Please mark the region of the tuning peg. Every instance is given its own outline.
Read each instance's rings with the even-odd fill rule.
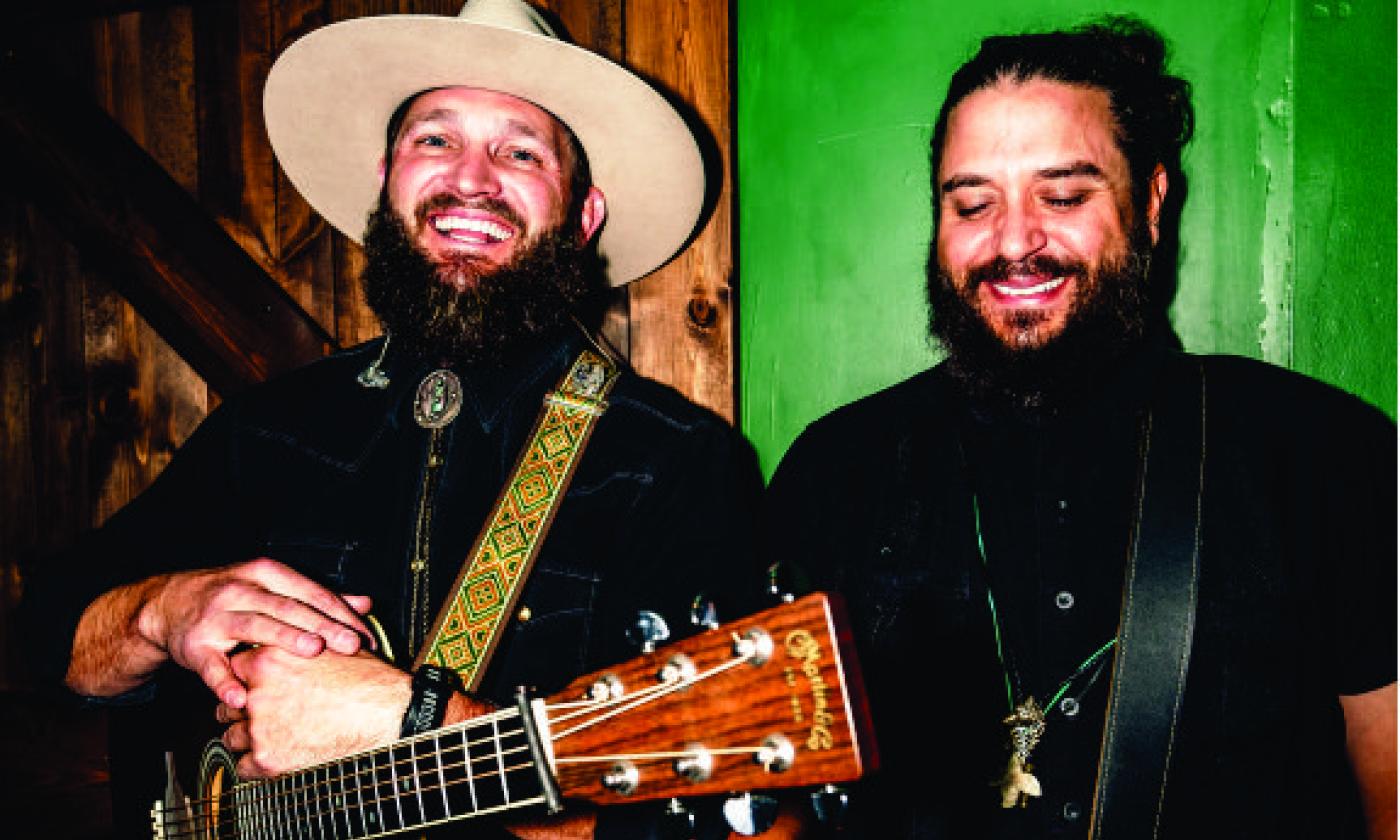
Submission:
[[[789,603],[793,601],[799,588],[795,582],[792,567],[786,564],[775,562],[767,568],[768,587],[768,593],[774,600],[783,603]]]
[[[666,621],[657,613],[647,610],[640,610],[627,631],[627,636],[630,641],[638,646],[643,653],[649,653],[654,651],[657,643],[669,639],[671,634]]]
[[[810,792],[810,802],[814,813],[819,821],[834,831],[840,829],[844,826],[850,802],[848,790],[832,784],[827,784]]]
[[[692,625],[711,630],[716,629],[720,624],[717,609],[713,600],[707,597],[706,593],[701,592],[692,602],[690,613],[690,620]]]
[[[693,810],[676,798],[671,798],[666,805],[657,827],[659,837],[663,840],[693,840],[696,836],[696,818]]]
[[[733,831],[744,836],[753,836],[763,833],[773,826],[778,814],[778,801],[770,796],[753,794],[746,792],[730,797],[723,802],[722,810],[726,821]]]

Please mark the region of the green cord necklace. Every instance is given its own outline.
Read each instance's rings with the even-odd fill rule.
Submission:
[[[1108,640],[1078,666],[1056,689],[1045,706],[1041,707],[1030,694],[1019,704],[1015,702],[1011,673],[1004,654],[1001,630],[991,586],[986,552],[981,525],[978,498],[974,491],[972,501],[978,551],[987,581],[987,597],[999,662],[1002,667],[1010,713],[1002,722],[1008,727],[1010,754],[1006,770],[996,784],[1000,787],[1002,808],[1025,807],[1030,797],[1040,797],[1042,793],[1039,781],[1031,772],[1030,754],[1043,736],[1047,723],[1045,709],[1053,709],[1075,681],[1098,662],[1117,642],[1116,636]]]

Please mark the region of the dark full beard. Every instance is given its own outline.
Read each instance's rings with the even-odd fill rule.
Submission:
[[[1016,335],[1011,345],[1001,339],[976,308],[978,284],[1005,276],[1010,266],[1001,258],[969,271],[969,281],[961,292],[932,255],[927,268],[927,289],[930,311],[930,333],[948,353],[947,369],[976,401],[1036,415],[1052,411],[1094,389],[1129,353],[1143,343],[1148,302],[1148,276],[1151,249],[1144,232],[1135,232],[1128,254],[1091,271],[1085,265],[1032,258],[1030,267],[1047,275],[1076,277],[1074,297],[1059,335],[1042,334],[1048,316],[1036,309],[1012,314],[1008,323]]]
[[[362,278],[367,302],[391,337],[395,348],[435,362],[469,364],[500,361],[529,339],[557,329],[571,320],[595,321],[606,284],[594,250],[578,244],[578,231],[562,227],[542,234],[538,241],[505,265],[495,269],[487,262],[467,257],[436,263],[414,245],[400,216],[382,202],[369,218],[364,244],[367,262]],[[453,282],[460,279],[462,291]]]

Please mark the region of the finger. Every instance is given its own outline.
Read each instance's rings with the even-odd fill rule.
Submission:
[[[222,703],[235,708],[242,708],[246,703],[246,689],[229,668],[228,660],[220,653],[216,651],[194,664],[193,669]]]
[[[358,595],[346,594],[341,597],[356,613],[362,616],[366,615],[372,610],[372,600],[370,596],[364,595]]]
[[[338,633],[351,633],[338,625],[328,624],[324,618],[302,605],[298,608],[287,606],[287,599],[263,594],[257,603],[245,604],[246,609],[228,612],[221,617],[223,624],[222,631],[228,639],[256,646],[273,646],[302,657],[316,657],[328,644],[322,633],[297,625],[297,620],[312,623],[319,627],[336,627]]]
[[[237,722],[246,720],[247,716],[244,710],[230,706],[225,703],[221,703],[216,706],[215,715],[216,721],[222,724],[231,724]]]
[[[268,772],[257,763],[253,758],[251,753],[246,753],[237,763],[235,768],[236,774],[241,780],[255,780],[270,777],[272,774]]]
[[[339,596],[286,566],[268,558],[260,558],[245,565],[249,573],[268,590],[310,607],[332,621],[350,629],[357,647],[358,635],[368,635],[369,629],[353,609]],[[339,652],[353,653],[355,648],[343,650]],[[304,625],[299,625],[309,629],[314,628]],[[327,636],[328,643],[333,641]]]
[[[245,721],[240,721],[232,724],[225,730],[221,738],[224,745],[228,750],[236,753],[247,752],[252,746],[249,724]]]

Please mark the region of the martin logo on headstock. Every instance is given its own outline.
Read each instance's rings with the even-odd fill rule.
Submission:
[[[230,758],[215,741],[206,751],[193,799],[172,787],[151,811],[156,840],[184,838],[265,837],[369,838],[529,806],[557,808],[562,797],[607,805],[644,800],[816,785],[854,780],[874,768],[876,757],[870,720],[839,602],[817,593],[709,631],[579,679],[545,699],[527,700],[522,692],[518,706],[379,748],[266,780],[238,781]]]

